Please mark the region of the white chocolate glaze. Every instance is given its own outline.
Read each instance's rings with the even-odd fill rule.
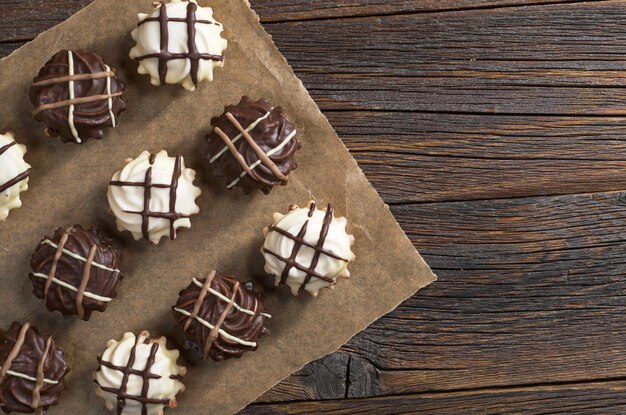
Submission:
[[[27,148],[23,145],[17,144],[10,145],[14,142],[13,134],[7,133],[3,135],[0,133],[0,149],[5,147],[5,151],[0,156],[0,188],[31,168],[24,160],[24,156]],[[21,207],[22,203],[20,197],[20,193],[28,189],[28,185],[29,177],[26,178],[0,192],[0,221],[4,221],[8,216],[10,210]],[[10,147],[6,148],[9,144]]]
[[[266,237],[262,251],[265,258],[265,271],[275,276],[276,285],[281,284],[281,279],[287,266],[288,270],[285,283],[289,285],[294,295],[298,295],[304,289],[314,296],[318,295],[320,289],[334,286],[336,279],[340,277],[349,277],[348,264],[356,257],[350,249],[354,242],[354,237],[346,232],[347,219],[343,217],[336,218],[331,214],[327,214],[327,208],[323,210],[317,209],[314,202],[310,202],[309,206],[305,208],[293,206],[287,214],[274,213],[274,222],[270,227],[263,229]],[[294,239],[307,224],[303,238],[306,243],[298,248]],[[294,248],[298,250],[295,259],[296,266],[289,266],[285,260],[292,257]],[[327,217],[327,232],[322,245],[320,242]],[[310,275],[314,273],[324,277],[329,281]],[[292,236],[287,236],[275,230],[281,230]],[[324,251],[314,248],[319,246]],[[317,256],[317,264],[313,262]],[[306,281],[308,273],[310,280]]]
[[[149,55],[162,53],[161,47],[162,35],[159,21],[150,20],[141,24],[131,33],[136,45],[130,50],[130,57],[139,61],[138,73],[150,75],[152,85],[161,85],[161,76],[159,70],[159,58],[155,57],[141,58]],[[222,57],[228,42],[220,36],[224,27],[214,19],[212,8],[198,6],[195,12],[195,39],[194,43],[198,53]],[[192,91],[196,88],[193,78],[197,73],[197,83],[205,80],[212,81],[214,68],[223,66],[225,61],[212,59],[200,59],[196,74],[192,74],[192,64],[189,58],[167,60],[166,84],[181,84],[186,89]],[[188,55],[190,52],[187,23],[183,21],[168,21],[167,26],[168,38],[167,53]],[[163,6],[159,6],[150,14],[139,14],[137,19],[140,23],[147,19],[158,19],[161,12],[159,7],[166,7],[167,17],[171,19],[187,19],[189,1],[172,0]],[[190,2],[196,4],[196,0],[190,0]]]
[[[176,363],[179,357],[179,351],[174,349],[169,350],[166,346],[166,338],[151,339],[148,332],[143,332],[137,337],[132,333],[125,333],[121,341],[110,340],[105,351],[100,359],[101,364],[94,377],[97,384],[96,393],[104,399],[107,409],[114,411],[118,408],[118,394],[121,390],[127,395],[136,399],[126,398],[120,415],[141,415],[145,404],[146,415],[163,415],[165,406],[176,407],[176,394],[183,392],[185,388],[180,379],[186,374],[186,368],[180,366]],[[148,381],[148,387],[146,391],[141,375],[130,374],[124,384],[124,371],[117,368],[127,368],[132,353],[134,357],[134,362],[130,368],[140,372],[150,371],[151,377]],[[158,346],[151,363],[150,358],[154,345]],[[149,400],[163,401],[156,403]],[[152,377],[153,374],[160,378]],[[116,368],[110,367],[113,364]]]
[[[175,238],[177,228],[191,228],[190,216],[200,211],[194,200],[201,194],[201,190],[193,184],[196,173],[193,169],[185,168],[184,161],[180,156],[180,176],[177,180],[177,184],[175,193],[174,210],[171,210],[172,192],[172,184],[175,177],[177,158],[168,156],[167,151],[162,151],[153,157],[152,164],[150,152],[144,152],[134,160],[128,160],[126,165],[114,174],[108,190],[108,197],[110,208],[116,219],[118,230],[131,232],[134,238],[138,240],[145,236],[156,245],[163,236],[171,235]],[[151,214],[175,214],[175,221],[168,218],[151,216],[144,218],[141,214],[146,208],[146,193],[145,189],[147,174],[150,168],[151,183],[148,210]],[[133,183],[136,185],[114,185],[115,182]],[[147,229],[147,235],[143,232]]]

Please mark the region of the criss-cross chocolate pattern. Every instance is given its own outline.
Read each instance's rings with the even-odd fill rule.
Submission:
[[[0,194],[16,184],[29,177],[31,169],[27,169],[27,170],[6,182],[7,183],[0,183]],[[17,143],[13,140],[12,142],[1,147],[0,148],[0,156],[1,156]]]
[[[122,95],[123,91],[112,93],[110,78],[117,76],[109,67],[105,65],[105,71],[90,73],[75,73],[74,54],[72,51],[68,51],[68,75],[41,80],[34,83],[32,87],[46,86],[68,82],[68,89],[69,99],[42,104],[32,111],[33,115],[36,115],[43,111],[61,108],[68,107],[68,123],[73,136],[77,143],[83,142],[80,138],[74,122],[74,114],[76,105],[86,104],[104,100],[108,101],[109,112],[112,126],[115,127],[116,123],[115,117],[112,111],[113,99]],[[76,97],[75,82],[97,80],[98,79],[107,78],[105,94],[92,95],[81,97]]]
[[[189,218],[189,215],[176,212],[176,207],[178,183],[182,172],[182,156],[177,156],[170,184],[158,184],[152,182],[152,169],[157,156],[151,153],[148,160],[150,165],[146,172],[144,182],[111,181],[110,186],[129,187],[144,187],[144,203],[143,210],[139,211],[124,211],[125,213],[141,215],[142,219],[142,233],[145,239],[149,239],[149,224],[150,218],[158,218],[170,220],[170,237],[173,241],[176,237],[176,231],[175,222],[180,219]],[[170,199],[169,212],[154,212],[150,211],[150,204],[153,188],[170,189]]]
[[[14,360],[19,356],[25,341],[27,332],[31,328],[30,323],[26,322],[21,328],[19,333],[16,338],[12,348],[4,362],[0,368],[0,382],[8,375],[18,377],[35,383],[32,391],[31,406],[33,409],[37,409],[41,400],[41,390],[44,384],[57,384],[60,382],[45,378],[45,368],[52,343],[52,337],[48,337],[45,344],[45,350],[39,358],[37,366],[36,378],[26,374],[13,371],[11,369]]]
[[[117,395],[118,399],[117,411],[118,415],[121,415],[126,405],[127,400],[133,400],[142,404],[142,415],[147,415],[148,411],[147,404],[154,404],[171,405],[171,399],[149,398],[149,379],[157,380],[163,378],[159,375],[150,372],[155,363],[157,353],[160,346],[158,343],[152,343],[151,350],[144,369],[140,370],[133,368],[136,358],[137,348],[142,337],[144,338],[144,344],[148,345],[151,341],[147,333],[142,333],[136,338],[130,353],[126,366],[119,366],[115,365],[111,362],[104,361],[101,357],[98,357],[99,364],[110,369],[118,371],[122,373],[123,377],[119,388],[112,388],[99,385],[101,390]],[[142,379],[142,386],[141,395],[137,396],[128,394],[127,390],[129,381],[131,374]],[[172,379],[179,379],[180,377],[171,376]]]
[[[331,204],[328,205],[318,240],[316,244],[309,243],[304,238],[306,234],[309,222],[316,210],[316,203],[312,202],[308,214],[309,219],[303,225],[297,235],[294,235],[285,230],[273,225],[269,227],[270,231],[276,232],[294,241],[294,245],[290,257],[286,258],[263,247],[263,252],[273,256],[284,262],[285,266],[281,275],[280,285],[286,285],[290,270],[294,268],[306,273],[305,278],[298,291],[299,294],[302,293],[313,277],[323,280],[331,284],[334,283],[334,279],[320,274],[315,271],[322,254],[346,262],[349,261],[324,248],[325,241],[331,224],[333,219],[333,214],[334,210]],[[300,264],[295,260],[303,245],[304,246],[314,249],[315,253],[308,268]]]
[[[291,141],[296,136],[296,129],[290,134],[276,147],[266,153],[263,150],[254,140],[250,133],[250,127],[244,128],[234,115],[228,112],[224,115],[240,133],[235,139],[231,139],[221,128],[215,126],[214,131],[222,140],[235,159],[239,162],[243,170],[240,176],[230,183],[227,187],[232,188],[244,177],[248,175],[253,178],[256,177],[253,171],[258,165],[263,164],[270,169],[277,179],[287,183],[288,179],[281,171],[271,158],[271,156],[277,153]],[[259,160],[249,166],[245,159],[234,144],[240,137],[243,137],[256,154]],[[266,115],[251,125],[255,126],[261,121],[268,117],[267,113]],[[216,159],[215,157],[210,161],[212,162]]]
[[[218,23],[207,20],[198,20],[196,14],[198,6],[195,2],[189,2],[187,6],[187,13],[185,18],[175,18],[167,16],[167,8],[164,1],[160,1],[159,17],[150,17],[143,20],[138,23],[138,27],[149,22],[158,22],[160,29],[160,52],[144,55],[134,58],[137,61],[153,58],[158,59],[158,69],[161,84],[165,84],[168,70],[167,64],[170,60],[183,59],[189,59],[191,66],[190,75],[194,84],[198,84],[199,61],[203,60],[224,61],[224,56],[199,52],[196,43],[196,24],[214,24],[220,26]],[[188,47],[188,52],[184,53],[173,53],[168,50],[169,36],[169,22],[187,23]]]
[[[92,245],[86,259],[77,254],[66,249],[65,248],[72,230],[70,227],[62,236],[57,245],[48,239],[41,242],[56,249],[56,251],[48,274],[38,273],[33,271],[32,275],[38,278],[46,279],[44,290],[44,302],[47,302],[49,291],[53,283],[59,286],[70,290],[76,292],[75,303],[78,317],[83,319],[85,312],[83,301],[85,297],[104,302],[111,302],[111,298],[105,297],[86,291],[87,285],[92,274],[92,267],[96,267],[117,274],[121,271],[110,268],[100,264],[94,261],[98,246],[96,244]],[[84,263],[82,277],[80,282],[76,288],[67,282],[57,278],[57,268],[62,255],[64,254],[76,260]]]

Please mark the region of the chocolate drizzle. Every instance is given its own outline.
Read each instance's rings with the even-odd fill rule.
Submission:
[[[124,211],[125,213],[141,215],[142,221],[142,233],[145,239],[150,239],[149,226],[150,218],[158,218],[170,220],[170,237],[173,241],[176,237],[176,231],[175,222],[180,219],[189,218],[189,215],[176,212],[177,193],[179,180],[182,173],[182,156],[177,156],[170,184],[160,184],[152,183],[152,169],[156,159],[156,155],[150,153],[149,162],[150,166],[146,171],[144,182],[113,181],[109,182],[111,186],[128,187],[144,187],[144,205],[142,211]],[[170,189],[169,212],[151,212],[150,207],[153,188]]]
[[[103,128],[117,126],[116,120],[126,107],[121,95],[125,89],[124,83],[117,78],[115,71],[106,65],[101,57],[94,53],[81,50],[77,51],[62,50],[53,56],[40,71],[30,90],[30,100],[34,108],[33,114],[37,120],[42,121],[48,126],[47,132],[52,136],[59,136],[63,142],[75,142],[81,144],[90,138],[103,139]]]
[[[161,84],[165,84],[168,71],[168,63],[170,60],[183,59],[189,59],[191,66],[190,75],[194,84],[198,84],[199,61],[203,60],[224,61],[223,55],[216,55],[205,53],[199,53],[196,43],[196,24],[219,24],[205,20],[197,20],[196,13],[198,7],[195,2],[190,1],[187,6],[187,13],[185,19],[177,18],[170,18],[167,14],[167,8],[164,1],[160,1],[159,16],[155,18],[147,18],[139,22],[138,27],[148,22],[158,22],[160,29],[160,51],[156,53],[144,55],[134,58],[137,61],[152,58],[158,58],[159,75]],[[169,38],[169,22],[183,22],[187,24],[187,29],[188,53],[173,53],[168,50]]]
[[[186,337],[185,348],[193,350],[197,355],[206,359],[210,357],[214,360],[219,361],[234,357],[238,358],[248,350],[256,350],[257,346],[256,340],[270,332],[264,326],[265,320],[272,317],[265,312],[262,294],[254,292],[254,288],[251,282],[242,284],[236,278],[219,276],[216,271],[211,271],[205,279],[196,279],[185,289],[180,292],[180,297],[173,311],[177,326],[184,332]]]
[[[0,183],[0,193],[1,193],[7,190],[11,187],[19,183],[29,177],[31,172],[30,168],[25,171],[19,174],[5,183]],[[17,144],[14,140],[12,142],[1,147],[0,148],[0,156],[7,152],[10,148]]]
[[[306,273],[305,278],[298,291],[298,295],[302,293],[313,277],[320,279],[332,284],[334,280],[315,271],[321,255],[326,255],[341,261],[347,262],[349,261],[325,249],[324,246],[333,217],[334,208],[329,203],[326,212],[318,240],[317,244],[311,244],[304,239],[308,227],[309,219],[303,224],[298,234],[294,235],[274,225],[269,227],[270,232],[276,232],[294,241],[294,243],[290,257],[286,258],[263,247],[263,252],[273,256],[286,263],[281,276],[279,285],[284,286],[287,282],[290,270],[294,268]],[[296,261],[297,256],[303,246],[316,250],[309,267],[304,266]],[[311,219],[317,207],[315,203],[311,203],[308,215]]]
[[[5,413],[15,412],[45,414],[49,406],[56,405],[65,387],[64,378],[69,370],[64,358],[62,350],[57,348],[52,337],[40,335],[37,329],[31,326],[28,322],[23,325],[15,321],[8,331],[0,331],[0,359],[3,363],[0,372],[0,405]]]
[[[159,375],[151,373],[152,368],[155,363],[156,355],[160,346],[158,343],[152,343],[150,353],[144,369],[133,369],[135,362],[137,349],[142,335],[146,344],[150,344],[151,341],[148,333],[144,332],[137,336],[134,344],[130,352],[129,358],[126,366],[117,366],[110,362],[105,361],[100,357],[97,358],[100,365],[122,373],[123,377],[119,388],[106,387],[99,385],[100,389],[118,396],[117,414],[121,415],[126,407],[127,400],[133,400],[142,404],[142,415],[148,415],[147,404],[158,404],[174,406],[171,399],[167,399],[149,398],[149,392],[150,380],[157,380],[163,378]],[[141,394],[137,396],[129,394],[127,390],[129,381],[131,375],[140,377],[142,381],[142,387]]]
[[[239,104],[226,107],[224,115],[212,120],[213,132],[207,136],[209,151],[207,157],[214,167],[215,175],[227,178],[227,187],[232,188],[236,186],[242,187],[246,194],[258,189],[267,194],[276,185],[286,185],[289,173],[297,167],[294,158],[295,153],[300,147],[293,124],[286,118],[282,107],[272,107],[266,99],[253,101],[245,95]]]
[[[123,277],[118,268],[121,261],[121,256],[108,240],[104,239],[96,227],[84,230],[79,224],[69,229],[58,228],[52,237],[45,236],[38,245],[31,259],[32,272],[28,275],[33,285],[33,293],[44,301],[48,310],[59,311],[66,317],[75,315],[84,320],[89,320],[93,311],[104,311],[109,303],[116,295],[116,286]]]

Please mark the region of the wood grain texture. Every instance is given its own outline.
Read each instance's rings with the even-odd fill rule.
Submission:
[[[242,415],[301,415],[308,414],[358,415],[373,414],[398,415],[443,413],[448,414],[480,415],[505,413],[531,415],[559,414],[582,415],[622,415],[626,410],[626,406],[623,397],[626,391],[626,382],[611,382],[609,383],[593,383],[582,385],[545,386],[536,388],[476,391],[449,393],[413,395],[409,396],[380,398],[354,399],[347,401],[305,402],[253,405],[240,413]]]
[[[268,392],[242,414],[316,414],[515,413],[620,414],[626,412],[623,314],[625,310],[624,254],[626,214],[626,114],[623,63],[626,58],[625,1],[527,0],[396,0],[251,0],[270,34],[303,81],[416,246],[439,276],[439,281],[355,337],[338,352],[312,363]],[[6,22],[0,29],[0,56],[4,56],[42,31],[64,20],[91,0],[0,0],[0,13]]]

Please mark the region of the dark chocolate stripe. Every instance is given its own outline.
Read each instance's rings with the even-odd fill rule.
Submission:
[[[1,193],[7,190],[11,187],[15,185],[29,177],[31,170],[32,169],[29,169],[10,180],[4,184],[0,185],[0,193]]]
[[[4,146],[0,147],[0,155],[1,155],[7,151],[10,148],[15,145],[16,145],[16,142],[14,141]]]
[[[315,247],[315,253],[310,265],[310,269],[314,271],[317,266],[326,238],[328,234],[329,228],[333,218],[333,208],[329,203],[327,210],[320,233],[317,245]],[[302,293],[310,281],[312,277],[311,273],[307,273],[307,274],[298,292],[298,293]]]

